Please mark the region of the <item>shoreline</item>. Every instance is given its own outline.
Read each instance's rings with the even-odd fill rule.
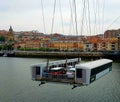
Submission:
[[[106,58],[114,60],[120,60],[120,53],[116,54],[118,53],[113,54],[115,53],[109,53],[95,52],[49,52],[35,51],[14,51],[14,53],[7,53],[7,57],[16,57],[31,58],[51,58],[49,59],[56,58],[61,58],[59,59],[64,58],[75,58],[79,57],[86,60],[89,59],[93,60],[95,59]]]

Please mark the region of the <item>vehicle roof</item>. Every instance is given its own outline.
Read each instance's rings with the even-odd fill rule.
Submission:
[[[78,64],[77,63],[76,68],[83,69],[92,69],[99,66],[112,62],[112,60],[106,59],[101,59],[97,60],[84,63]]]
[[[63,69],[63,67],[55,67],[53,68],[49,69],[51,70],[56,70]]]
[[[58,60],[56,61],[49,61],[49,66],[61,64],[65,64],[66,62],[66,60]],[[32,64],[31,67],[38,66],[46,66],[47,64],[47,62],[42,62],[44,63],[40,63]],[[71,59],[67,59],[67,63],[71,62],[78,61],[78,58],[75,58]]]
[[[68,68],[70,69],[66,69],[69,70],[75,70],[75,68]]]

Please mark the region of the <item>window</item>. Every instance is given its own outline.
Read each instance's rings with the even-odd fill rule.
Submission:
[[[86,48],[89,48],[89,45],[87,43]]]
[[[76,69],[76,74],[77,78],[82,78],[82,69]]]
[[[37,66],[36,69],[36,75],[40,75],[40,67]]]
[[[112,66],[112,62],[110,63],[108,63],[104,65],[97,67],[91,70],[91,76],[92,76],[99,73],[100,72],[101,72],[106,69]]]

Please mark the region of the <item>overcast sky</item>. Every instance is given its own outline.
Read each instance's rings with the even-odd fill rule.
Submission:
[[[0,0],[0,30],[4,29],[7,30],[8,30],[10,25],[12,26],[14,31],[26,31],[37,30],[44,33],[53,33],[58,32],[56,33],[72,34],[72,35],[76,34],[75,29],[74,11],[73,8],[73,0],[56,0],[56,6],[54,20],[53,30],[51,30],[52,28],[52,21],[54,4],[54,0],[42,0],[43,4],[43,12],[42,14],[41,0]],[[85,6],[84,13],[82,12],[84,7],[84,0],[76,0],[77,18],[78,35],[79,34],[86,35],[102,33],[106,30],[109,29],[119,29],[120,27],[120,0],[89,0],[89,9],[88,6],[88,0],[85,0]],[[44,24],[43,21],[43,14],[44,12],[44,18],[45,22]],[[70,19],[73,15],[73,20]],[[71,9],[72,11],[72,16],[71,15]],[[45,28],[44,30],[44,25],[45,23]],[[61,4],[61,9],[60,7]],[[63,22],[63,26],[62,24]]]

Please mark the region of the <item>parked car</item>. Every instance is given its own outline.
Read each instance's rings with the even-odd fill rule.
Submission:
[[[65,74],[66,72],[64,68],[62,67],[53,67],[55,68],[51,68],[49,72],[50,74],[54,75]]]
[[[68,78],[74,78],[75,74],[75,68],[71,68],[67,69],[67,72],[66,73]]]
[[[66,69],[74,68],[74,67],[70,65],[66,67],[68,68]]]

